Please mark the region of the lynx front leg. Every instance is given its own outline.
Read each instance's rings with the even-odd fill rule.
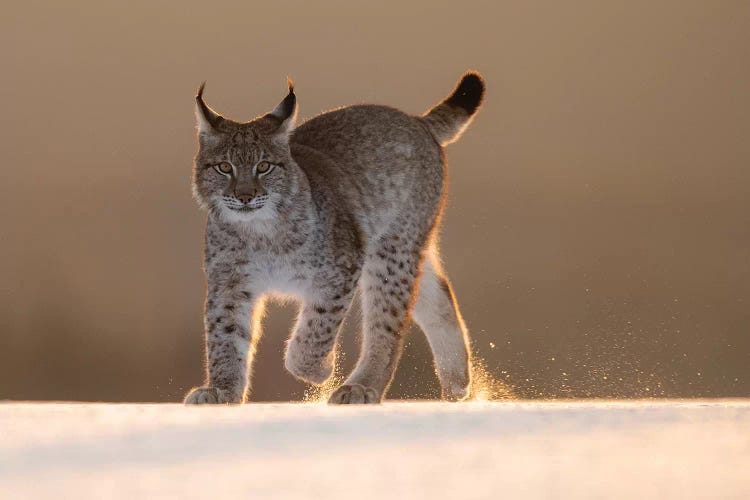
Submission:
[[[195,388],[188,393],[185,399],[185,404],[204,404],[241,403],[249,389],[249,381],[251,373],[251,365],[256,343],[260,334],[259,318],[262,314],[263,305],[248,292],[233,288],[217,286],[209,291],[205,309],[205,330],[207,361],[207,382],[205,386]]]
[[[291,337],[287,344],[285,359],[285,368],[296,377],[310,383],[321,384],[327,380],[332,373],[335,362],[334,346],[342,323],[351,303],[353,293],[351,290],[353,283],[349,289],[335,294],[327,294],[332,296],[331,300],[323,301],[319,304],[304,304],[301,310]]]
[[[392,379],[403,348],[404,341],[403,334],[408,320],[418,278],[421,255],[418,245],[405,246],[396,236],[389,239],[382,239],[378,248],[368,256],[361,278],[363,314],[363,337],[360,355],[357,365],[345,383],[332,394],[328,402],[336,404],[380,403]]]

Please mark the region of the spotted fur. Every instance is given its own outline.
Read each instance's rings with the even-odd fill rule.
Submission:
[[[453,94],[421,118],[385,106],[359,105],[324,113],[295,128],[297,101],[291,81],[288,96],[271,112],[243,124],[221,116],[203,102],[203,85],[198,93],[196,110],[199,132],[199,150],[194,163],[193,186],[195,197],[208,212],[205,240],[205,269],[208,287],[205,309],[207,384],[189,391],[185,403],[238,403],[247,399],[250,389],[250,374],[265,297],[276,295],[292,297],[302,305],[286,349],[285,366],[294,376],[317,385],[328,379],[333,371],[336,339],[356,289],[361,291],[363,302],[363,343],[356,368],[330,398],[331,403],[379,403],[387,391],[403,348],[405,330],[412,314],[428,338],[445,399],[460,400],[466,396],[470,382],[468,336],[449,282],[441,268],[434,233],[440,219],[446,188],[446,166],[442,145],[455,140],[479,108],[484,91],[484,84],[477,73],[467,73]]]

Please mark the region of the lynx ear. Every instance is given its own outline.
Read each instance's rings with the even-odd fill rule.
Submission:
[[[291,78],[288,78],[288,94],[284,99],[269,115],[279,121],[278,133],[289,133],[294,128],[297,115],[297,101],[294,92],[294,83]]]
[[[225,119],[206,104],[203,99],[203,93],[205,85],[204,81],[197,91],[196,100],[196,109],[195,111],[200,135],[205,136],[211,135],[216,132],[218,127]]]

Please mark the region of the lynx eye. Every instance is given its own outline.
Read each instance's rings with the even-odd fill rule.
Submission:
[[[265,161],[261,161],[256,167],[256,171],[258,174],[262,174],[266,173],[271,170],[272,166],[274,165],[269,162]]]
[[[214,165],[214,167],[217,171],[218,172],[224,174],[230,174],[232,171],[232,165],[226,162],[223,162],[216,165]]]

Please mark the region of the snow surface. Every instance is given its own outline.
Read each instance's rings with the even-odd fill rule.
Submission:
[[[0,403],[0,498],[229,498],[402,499],[439,498],[750,498],[750,400],[721,401],[619,402],[388,403],[378,406],[330,407],[318,404],[255,404],[231,407],[185,407],[181,405],[26,403]]]

